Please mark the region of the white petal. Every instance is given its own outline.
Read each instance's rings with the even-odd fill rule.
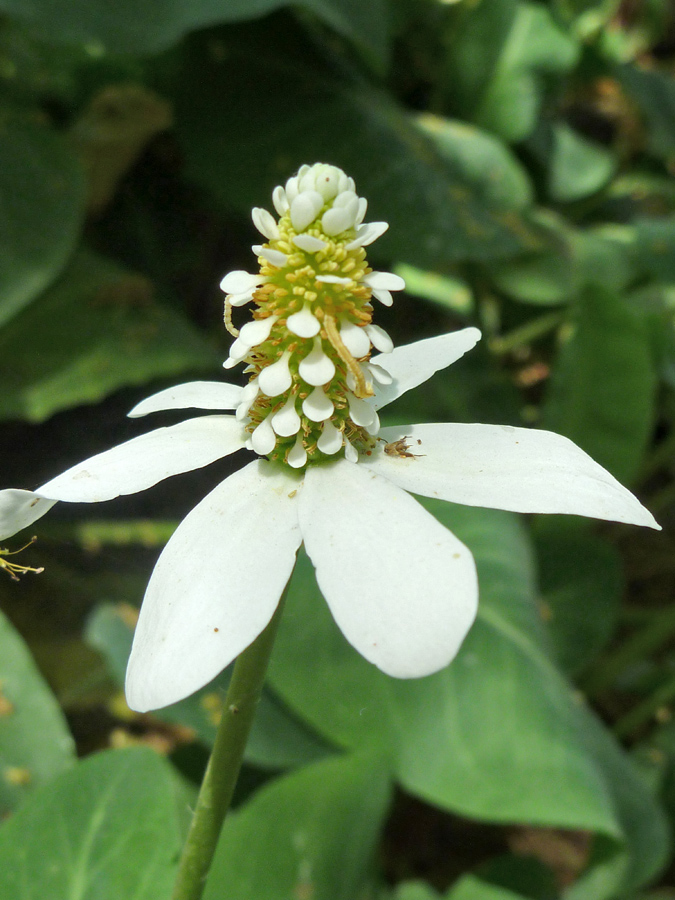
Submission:
[[[331,359],[323,352],[321,338],[317,336],[314,339],[314,344],[313,348],[307,356],[301,362],[298,369],[300,377],[308,384],[314,386],[325,385],[332,379],[335,373],[335,366]]]
[[[360,225],[363,221],[365,217],[367,211],[368,201],[364,198],[359,198],[359,206],[355,224]]]
[[[224,276],[220,283],[220,287],[225,293],[232,294],[238,294],[247,293],[253,290],[264,282],[263,276],[256,274],[251,274],[242,270],[237,270],[231,272]]]
[[[407,391],[426,381],[436,372],[454,363],[475,345],[482,335],[477,328],[467,328],[462,330],[397,347],[389,354],[376,356],[371,360],[394,377],[391,385],[378,387],[374,403],[376,409],[382,408]]]
[[[233,306],[238,307],[242,306],[249,302],[253,299],[253,291],[249,291],[236,294],[232,294],[228,295],[228,299],[229,303]]]
[[[335,197],[340,190],[340,185],[344,173],[338,168],[334,166],[323,166],[317,173],[315,182],[317,191],[323,196],[326,201]]]
[[[374,289],[388,291],[404,290],[405,286],[405,280],[396,274],[385,272],[371,272],[363,278],[364,282]]]
[[[301,419],[297,412],[295,405],[295,396],[291,396],[280,410],[273,414],[271,418],[271,424],[276,434],[283,437],[287,437],[297,434],[301,426]]]
[[[333,205],[333,209],[342,208],[347,209],[355,205],[358,211],[358,202],[359,198],[353,190],[346,190],[340,192],[335,198]]]
[[[298,195],[298,183],[299,179],[298,176],[293,176],[287,180],[285,187],[285,194],[289,206]]]
[[[401,487],[412,492],[457,503],[522,512],[574,514],[659,528],[653,517],[627,489],[574,443],[563,436],[546,431],[506,426],[455,423],[415,425],[383,429],[380,436],[388,443],[408,436],[411,453],[420,455],[415,458],[391,457],[379,450],[363,464],[383,475]]]
[[[179,526],[162,553],[152,575],[143,601],[127,672],[126,690],[129,706],[141,712],[162,707],[186,697],[209,682],[259,635],[271,618],[293,567],[301,538],[297,521],[297,499],[288,496],[300,487],[296,478],[267,463],[259,460],[230,476],[193,509]]]
[[[252,218],[254,225],[258,231],[270,240],[277,240],[280,236],[277,223],[274,218],[266,209],[256,207],[252,209]]]
[[[276,445],[276,436],[272,427],[271,422],[271,417],[269,414],[256,428],[253,432],[251,438],[251,448],[259,455],[264,456],[272,452]]]
[[[324,204],[323,199],[319,193],[315,191],[304,191],[297,196],[291,203],[290,215],[292,224],[296,231],[304,231],[317,217]]]
[[[259,319],[248,322],[241,328],[239,336],[236,340],[242,345],[246,345],[249,349],[267,340],[274,324],[279,317],[274,315]],[[234,357],[231,350],[230,355]]]
[[[335,236],[352,227],[353,227],[358,211],[358,202],[355,198],[351,206],[341,207],[334,207],[326,212],[322,218],[321,225],[323,232],[330,236]]]
[[[302,407],[304,414],[312,421],[318,422],[326,420],[332,415],[334,408],[332,401],[326,395],[322,387],[318,386],[314,389],[303,402]]]
[[[274,206],[278,214],[282,217],[288,210],[290,205],[283,187],[282,186],[278,186],[274,189],[272,197]]]
[[[300,337],[307,338],[314,337],[320,331],[320,324],[317,318],[312,314],[310,304],[305,302],[302,310],[289,316],[287,320],[287,326],[290,331]]]
[[[390,385],[394,378],[385,370],[380,366],[371,362],[364,364],[368,371],[380,385]]]
[[[237,420],[242,421],[247,418],[249,411],[255,400],[259,392],[259,387],[257,378],[251,381],[242,389],[241,400],[237,408],[235,416]]]
[[[381,302],[384,306],[391,307],[393,304],[393,298],[391,292],[386,290],[378,289],[372,289],[372,293],[375,298]]]
[[[170,476],[200,468],[237,451],[244,446],[246,434],[234,416],[213,415],[189,419],[179,424],[158,429],[125,442],[76,465],[39,488],[36,492],[47,498],[72,502],[98,502],[144,490]]]
[[[355,397],[352,393],[347,394],[351,420],[358,426],[366,427],[370,425],[375,421],[376,413],[371,404],[365,400]]]
[[[318,584],[344,636],[364,657],[392,676],[404,678],[419,677],[438,671],[453,659],[476,616],[478,587],[473,557],[466,547],[407,494],[365,468],[342,460],[327,465],[308,468],[299,506],[299,519],[307,552],[315,566]]]
[[[289,369],[289,363],[290,353],[287,349],[282,355],[279,360],[263,369],[258,376],[258,380],[261,391],[269,397],[273,397],[278,396],[288,390],[292,383],[292,376]]]
[[[372,421],[366,428],[367,433],[373,437],[378,435],[380,431],[381,426],[379,417],[377,413],[378,412],[374,412],[374,417]]]
[[[5,489],[0,491],[0,540],[7,538],[31,524],[42,516],[53,506],[56,501],[45,499],[29,491],[17,489]]]
[[[197,408],[202,409],[220,409],[227,410],[236,408],[242,401],[242,395],[243,389],[239,386],[221,382],[197,382],[186,383],[162,390],[138,403],[128,414],[129,417],[140,417],[154,412],[173,409]]]
[[[307,453],[304,446],[302,433],[299,433],[297,437],[294,445],[289,452],[287,456],[287,463],[293,468],[301,468],[307,463]]]
[[[321,435],[318,440],[317,445],[320,451],[328,455],[332,455],[340,450],[343,444],[343,436],[341,431],[336,428],[330,420],[324,422]]]
[[[386,331],[379,326],[374,324],[366,324],[364,329],[374,347],[382,353],[391,353],[394,348],[393,341]]]
[[[273,266],[277,268],[281,268],[287,265],[288,261],[288,256],[280,251],[268,247],[262,246],[257,254],[260,256]]]
[[[388,227],[388,223],[384,222],[373,222],[366,224],[360,225],[355,239],[346,245],[345,250],[351,250],[363,246],[367,246],[371,244],[387,231]]]
[[[331,275],[320,275],[315,277],[315,281],[320,283],[344,285],[345,286],[350,284],[352,280],[351,278]]]
[[[293,237],[293,244],[304,251],[313,253],[325,249],[328,245],[325,241],[305,233],[303,233]]]
[[[370,352],[371,343],[365,328],[343,318],[340,330],[340,337],[351,354],[357,359],[365,356]]]

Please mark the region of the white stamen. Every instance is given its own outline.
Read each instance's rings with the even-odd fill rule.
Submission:
[[[287,320],[287,328],[293,333],[302,338],[310,338],[315,336],[320,331],[320,324],[317,318],[311,312],[311,308],[309,303],[305,303],[302,310],[289,316]]]
[[[387,231],[389,225],[385,222],[375,222],[361,225],[360,225],[355,239],[346,245],[345,250],[351,250],[363,246],[367,246],[371,244]]]
[[[334,408],[332,401],[326,395],[322,387],[317,386],[303,402],[302,407],[304,414],[312,421],[317,422],[324,421],[332,415]]]
[[[353,463],[358,463],[358,453],[346,436],[344,436],[345,452],[345,458],[349,461]]]
[[[356,397],[352,394],[348,392],[347,396],[350,412],[350,416],[355,425],[366,427],[371,425],[375,418],[375,411],[368,401]]]
[[[295,396],[291,396],[282,408],[275,413],[272,417],[271,423],[274,430],[279,436],[286,437],[291,436],[297,433],[301,426],[301,420],[295,407]]]
[[[274,190],[272,197],[273,203],[276,210],[279,215],[282,216],[288,211],[290,205],[283,187],[278,185]]]
[[[364,329],[368,336],[373,346],[382,353],[389,353],[393,351],[394,346],[392,340],[385,330],[379,326],[371,323],[366,325]]]
[[[321,338],[317,336],[314,339],[314,345],[308,356],[303,359],[299,366],[299,373],[301,378],[310,385],[314,386],[325,385],[332,379],[335,374],[335,366],[331,359],[323,352]]]
[[[331,275],[320,275],[315,278],[317,282],[329,284],[349,285],[353,279]]]
[[[358,325],[343,318],[340,330],[340,337],[351,354],[357,359],[365,356],[370,352],[371,343],[364,327]]]
[[[293,243],[302,250],[312,253],[325,249],[328,245],[325,241],[305,233],[293,236]]]
[[[396,291],[405,289],[405,282],[403,278],[393,273],[374,271],[365,276],[363,281],[373,289],[388,291]]]
[[[252,210],[252,219],[254,225],[260,233],[270,240],[278,240],[280,235],[277,223],[272,215],[266,209],[254,207]]]
[[[286,350],[278,361],[263,369],[258,377],[260,388],[263,393],[270,397],[278,396],[288,390],[292,383],[292,376],[289,369],[289,365],[290,351]]]
[[[341,449],[343,442],[343,437],[342,432],[338,430],[330,420],[326,420],[323,425],[322,433],[318,440],[317,445],[319,450],[327,455],[332,455]]]
[[[257,427],[252,434],[251,439],[252,448],[258,455],[267,455],[273,450],[276,445],[276,436],[270,422],[270,416],[267,416]]]
[[[319,193],[315,191],[305,191],[298,194],[291,203],[290,215],[292,224],[296,231],[304,231],[317,217],[324,204],[323,199]]]
[[[307,461],[307,453],[303,443],[303,434],[299,432],[295,443],[287,455],[287,461],[290,466],[294,468],[299,468],[305,465]]]
[[[225,275],[220,283],[220,287],[225,293],[232,294],[248,293],[265,282],[265,278],[258,274],[252,274],[242,270],[235,270]]]

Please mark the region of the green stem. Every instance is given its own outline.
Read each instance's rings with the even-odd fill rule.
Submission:
[[[240,770],[246,744],[260,697],[272,649],[288,588],[288,584],[282,595],[278,608],[268,625],[249,647],[243,651],[237,659],[228,689],[216,738],[200,790],[195,810],[181,858],[171,900],[200,900],[203,892],[224,819],[229,808]]]
[[[543,336],[559,327],[565,321],[565,314],[560,312],[551,312],[538,317],[514,329],[505,335],[492,337],[489,344],[491,351],[497,355],[502,355]]]

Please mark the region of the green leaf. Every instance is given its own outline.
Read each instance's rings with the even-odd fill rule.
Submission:
[[[510,142],[516,142],[525,138],[534,128],[543,96],[543,75],[565,73],[575,65],[579,52],[577,43],[557,26],[544,6],[527,0],[483,0],[470,9],[455,39],[449,63],[453,97],[459,103],[463,113],[476,124]]]
[[[0,270],[0,326],[8,321],[46,289],[62,271],[78,241],[84,214],[84,179],[79,162],[60,136],[49,128],[5,118],[0,123]]]
[[[563,123],[556,123],[552,130],[552,144],[548,170],[549,192],[553,200],[560,202],[569,202],[576,201],[595,193],[607,184],[614,174],[618,163],[614,156],[600,145],[585,138]]]
[[[310,897],[314,900],[354,900],[367,882],[390,796],[388,772],[382,756],[355,755],[330,758],[287,776],[262,789],[226,821],[207,883],[204,900],[272,900],[295,897]]]
[[[283,768],[296,766],[317,760],[331,752],[331,747],[292,714],[268,688],[264,688],[246,750],[246,760],[252,764],[267,768]],[[232,669],[228,668],[213,682],[184,700],[155,712],[155,716],[165,721],[189,727],[206,746],[212,746],[215,739],[220,715]],[[89,619],[86,632],[87,641],[103,655],[114,678],[121,687],[124,683],[125,672],[133,636],[133,630],[127,613],[117,604],[105,603],[98,606]]]
[[[275,10],[289,5],[289,0],[195,0],[189,3],[179,3],[174,0],[119,0],[111,7],[107,0],[33,0],[29,5],[20,0],[0,0],[0,9],[12,17],[31,25],[38,33],[51,40],[60,42],[97,43],[110,52],[141,54],[155,53],[172,45],[189,32],[212,25],[262,17]],[[374,53],[381,59],[386,56],[387,10],[383,0],[370,0],[367,7],[355,0],[293,0],[300,6],[311,12],[344,36]]]
[[[70,766],[74,760],[74,745],[66,722],[56,700],[38,670],[27,647],[7,619],[0,612],[0,819],[20,803],[33,788],[38,788]]]
[[[103,752],[92,756],[37,792],[0,828],[0,895],[13,900],[122,900],[166,900],[171,888],[179,843],[178,820],[175,795],[175,778],[167,762],[147,748]]]
[[[448,162],[411,117],[386,94],[360,81],[337,77],[323,61],[309,57],[307,45],[287,30],[271,36],[265,31],[248,27],[224,35],[217,56],[201,41],[193,41],[184,62],[175,103],[179,133],[191,177],[227,206],[238,208],[248,219],[252,206],[269,205],[273,187],[291,176],[301,164],[329,158],[356,179],[358,192],[369,200],[369,218],[388,220],[391,229],[372,247],[373,252],[432,271],[460,258],[492,258],[539,246],[539,236],[514,209],[496,209],[483,199],[495,191],[491,173],[484,171],[484,187],[477,191],[478,168],[468,177],[459,156]]]
[[[459,880],[447,895],[447,900],[526,900],[523,895],[506,888],[491,884],[474,875],[466,875]]]
[[[571,335],[561,348],[551,381],[542,421],[542,426],[570,437],[621,481],[630,482],[636,475],[653,426],[656,378],[647,325],[641,316],[615,295],[596,289],[583,293],[573,315]]]
[[[390,750],[399,780],[407,790],[428,801],[464,815],[494,821],[524,821],[616,831],[601,778],[576,736],[576,712],[571,694],[543,650],[543,629],[537,620],[528,543],[516,519],[508,514],[429,502],[424,503],[470,547],[477,560],[481,590],[480,615],[456,661],[445,670],[427,678],[407,681],[389,678],[361,658],[341,637],[316,586],[312,568],[304,555],[295,567],[288,612],[282,621],[271,665],[272,684],[295,709],[328,737],[350,747],[373,745]],[[333,672],[330,680],[319,676],[326,666]]]
[[[670,74],[654,69],[646,69],[631,65],[623,65],[618,70],[619,81],[626,90],[631,95],[646,123],[648,138],[648,146],[653,154],[667,161],[671,160],[675,154],[675,81]]]
[[[431,272],[427,272],[405,264],[401,264],[395,267],[395,272],[406,281],[406,292],[411,295],[432,301],[458,315],[467,316],[473,311],[474,304],[473,295],[467,282],[455,277],[444,276]]]
[[[393,896],[392,900],[441,900],[440,895],[428,885],[424,882],[418,881],[412,881],[399,884]]]
[[[418,117],[417,123],[424,133],[429,136],[435,145],[441,158],[448,162],[453,168],[475,191],[487,204],[508,209],[522,209],[533,204],[533,189],[527,172],[507,146],[496,137],[469,124],[425,113]]]
[[[56,412],[79,404],[96,402],[123,386],[139,384],[160,377],[190,370],[202,370],[211,365],[217,370],[221,357],[181,315],[154,300],[152,284],[145,278],[120,269],[116,264],[82,250],[76,256],[60,280],[0,333],[0,375],[4,388],[0,400],[0,418],[17,417],[39,422]]]
[[[635,223],[635,240],[633,251],[636,264],[644,274],[660,281],[675,282],[675,217],[670,216],[662,218],[640,219]]]
[[[578,532],[547,525],[548,519],[542,519],[535,533],[535,541],[539,566],[542,613],[549,626],[555,653],[561,667],[572,676],[581,672],[607,644],[613,633],[623,592],[622,561],[617,549],[603,538],[589,533],[587,527]]]

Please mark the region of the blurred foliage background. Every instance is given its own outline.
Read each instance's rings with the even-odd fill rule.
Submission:
[[[474,323],[484,331],[480,348],[395,406],[393,424],[411,421],[481,421],[545,427],[568,435],[640,496],[665,528],[661,533],[567,518],[525,519],[500,512],[427,504],[475,552],[482,586],[479,620],[457,660],[444,672],[415,682],[394,682],[363,661],[341,638],[301,556],[239,789],[237,812],[228,819],[205,895],[210,900],[660,900],[675,897],[672,828],[675,817],[675,479],[675,9],[670,0],[304,0],[292,5],[280,0],[0,0],[0,409],[2,486],[32,488],[64,467],[143,431],[124,415],[143,396],[184,379],[221,377],[228,344],[218,283],[225,271],[252,266],[250,212],[303,163],[328,162],[346,169],[370,204],[369,219],[389,221],[389,233],[369,249],[372,264],[404,275],[409,289],[377,318],[399,344]],[[93,510],[61,505],[38,524],[39,542],[24,555],[45,574],[0,584],[0,843],[0,897],[5,900],[168,898],[185,819],[215,731],[227,673],[195,696],[152,716],[131,714],[120,691],[135,618],[153,562],[178,520],[240,460],[227,460]]]

